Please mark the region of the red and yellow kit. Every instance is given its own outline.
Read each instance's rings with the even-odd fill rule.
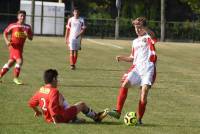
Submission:
[[[61,117],[62,118],[58,121],[61,122],[68,122],[76,117],[77,112],[77,108],[74,106],[70,107],[66,109],[61,105],[60,104],[59,99],[60,95],[59,91],[55,88],[51,87],[51,85],[46,85],[42,87],[34,94],[34,95],[29,101],[29,106],[31,107],[35,107],[39,106],[41,109],[43,113],[44,117],[47,122],[53,122],[53,121],[52,117],[56,115],[60,115]]]
[[[28,36],[32,36],[32,33],[31,26],[26,24],[11,23],[4,31],[4,33],[7,37],[9,33],[10,35],[11,33],[10,44],[9,50],[10,52],[10,57],[11,59],[15,59],[22,58],[23,49],[24,43],[27,37]]]

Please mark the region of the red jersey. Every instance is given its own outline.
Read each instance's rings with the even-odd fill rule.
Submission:
[[[25,31],[28,35],[28,36],[32,36],[32,33],[31,26],[27,24],[11,23],[4,31],[4,32],[6,35],[11,34],[11,40],[10,38],[11,45],[14,49],[18,49],[22,51],[23,49],[24,43],[27,37],[27,35],[26,36]]]
[[[60,94],[57,88],[50,87],[52,86],[50,85],[46,85],[42,87],[41,87],[34,95],[29,101],[29,105],[30,107],[34,107],[39,106],[41,109],[44,115],[46,121],[49,122],[53,122],[52,116],[53,117],[55,115],[63,115],[64,109],[63,107],[59,105],[59,98]]]

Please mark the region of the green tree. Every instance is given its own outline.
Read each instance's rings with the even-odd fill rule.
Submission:
[[[200,1],[198,0],[180,0],[180,1],[188,4],[195,13],[200,14]]]

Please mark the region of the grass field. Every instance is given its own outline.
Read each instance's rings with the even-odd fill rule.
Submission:
[[[64,94],[68,101],[72,104],[78,101],[84,101],[94,109],[99,111],[105,108],[114,108],[119,86],[119,82],[123,73],[126,72],[130,65],[129,63],[116,63],[115,56],[119,54],[130,54],[131,41],[125,40],[117,40],[84,39],[82,49],[80,52],[76,71],[69,70],[69,58],[65,56],[69,54],[65,48],[64,38],[58,37],[35,37],[32,42],[27,41],[24,50],[24,63],[21,75],[21,79],[24,81],[25,85],[17,86],[12,82],[13,76],[12,69],[7,73],[0,85],[0,134],[89,134],[128,134],[132,133],[137,134],[200,134],[200,87],[199,83],[200,77],[200,44],[166,43],[157,43],[157,52],[158,56],[157,71],[157,79],[155,84],[150,92],[148,100],[147,110],[143,119],[144,125],[139,127],[128,127],[123,124],[123,118],[116,120],[111,118],[107,118],[100,124],[95,124],[89,118],[85,124],[61,124],[57,126],[50,124],[46,124],[42,118],[34,119],[32,110],[28,107],[27,102],[34,92],[38,88],[43,84],[42,80],[43,70],[50,68],[56,68],[59,72],[59,89]],[[123,111],[122,116],[129,111],[135,111],[137,106],[139,92],[137,87],[130,89]],[[8,56],[8,52],[1,35],[0,38],[0,66],[2,67],[7,60]],[[80,117],[84,117],[81,113]]]

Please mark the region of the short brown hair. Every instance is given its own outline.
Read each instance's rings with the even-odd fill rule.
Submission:
[[[147,22],[145,17],[139,17],[135,19],[132,21],[133,26],[134,25],[138,25],[147,26]]]
[[[17,12],[17,16],[19,14],[24,14],[26,17],[26,11],[24,10],[20,10]]]

